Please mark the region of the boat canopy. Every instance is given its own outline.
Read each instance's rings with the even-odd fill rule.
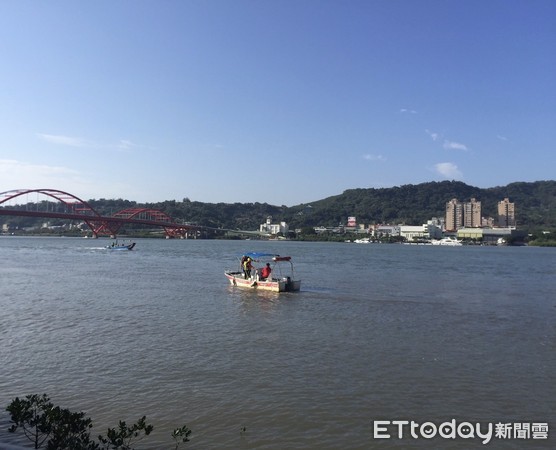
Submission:
[[[291,257],[290,256],[286,256],[282,257],[278,255],[277,255],[272,258],[272,259],[277,262],[282,261],[290,261],[291,259]]]
[[[275,262],[281,262],[286,261],[290,262],[291,258],[290,256],[281,256],[277,254],[270,253],[254,252],[246,252],[248,253],[243,253],[242,256],[246,256],[256,261],[260,259],[264,259],[266,258],[271,259]]]
[[[247,256],[253,259],[256,259],[268,257],[279,257],[279,255],[269,253],[253,252],[246,252],[248,253],[243,253],[242,256]]]

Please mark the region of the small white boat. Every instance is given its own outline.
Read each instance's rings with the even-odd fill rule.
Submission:
[[[371,243],[370,238],[362,238],[360,239],[356,239],[352,242],[359,244],[367,244]]]
[[[135,242],[123,243],[119,244],[117,240],[110,245],[106,246],[106,249],[117,251],[120,250],[131,250],[135,247],[136,243]]]
[[[291,292],[300,290],[301,280],[295,280],[294,267],[290,256],[282,256],[273,254],[250,252],[242,255],[239,261],[239,270],[228,270],[224,272],[231,285],[242,288],[255,289],[276,292]],[[271,271],[269,276],[265,278],[263,269],[268,266]],[[243,264],[247,261],[247,265]]]
[[[439,240],[433,240],[431,241],[432,245],[449,246],[461,246],[463,245],[461,241],[460,241],[455,238],[450,237],[446,237]]]

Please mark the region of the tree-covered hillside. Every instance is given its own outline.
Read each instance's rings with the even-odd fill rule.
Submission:
[[[444,181],[377,189],[348,189],[342,194],[305,205],[296,206],[288,209],[291,224],[297,226],[335,225],[346,222],[348,216],[355,216],[360,223],[422,224],[432,217],[443,217],[445,213],[445,204],[454,197],[463,202],[475,198],[481,202],[483,216],[497,217],[497,203],[507,197],[516,207],[518,226],[554,226],[556,222],[556,181],[542,181],[530,183],[520,182],[513,183],[506,186],[483,189],[471,186],[461,182],[451,181]]]
[[[518,227],[528,229],[543,227],[556,227],[556,181],[518,182],[503,186],[484,189],[453,181],[445,181],[378,189],[350,189],[341,194],[307,204],[290,207],[269,205],[265,203],[207,203],[192,201],[186,198],[181,201],[169,201],[147,204],[143,204],[121,199],[98,199],[88,200],[89,204],[102,215],[112,215],[126,208],[145,207],[161,210],[176,220],[214,228],[256,230],[271,215],[273,222],[286,221],[291,229],[318,226],[335,226],[346,223],[349,216],[355,216],[358,223],[371,224],[407,224],[420,225],[432,217],[444,217],[446,203],[454,197],[463,202],[475,198],[482,203],[482,216],[497,216],[497,203],[507,197],[510,201],[515,203]],[[1,221],[12,226],[23,227],[37,225],[45,220],[26,217],[4,216]]]

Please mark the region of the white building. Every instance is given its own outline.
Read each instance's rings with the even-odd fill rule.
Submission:
[[[374,229],[374,236],[378,237],[387,236],[387,235],[392,236],[400,236],[400,226],[382,225],[379,226]]]
[[[444,225],[444,221],[436,218],[432,218],[432,219],[427,221],[427,224],[422,225],[427,228],[426,229],[428,233],[429,238],[434,239],[441,239],[443,236]]]
[[[443,234],[442,223],[437,219],[433,218],[432,220],[427,221],[427,223],[420,226],[400,225],[400,235],[410,242],[416,240],[427,239],[441,239]]]
[[[427,231],[427,225],[416,226],[408,225],[402,225],[398,228],[400,228],[400,236],[404,237],[409,242],[416,240],[423,239],[429,239],[428,229]]]
[[[272,224],[272,217],[268,215],[266,222],[260,225],[259,232],[266,233],[272,235],[276,235],[280,234],[284,235],[284,236],[288,234],[289,228],[286,222],[281,222],[278,224]]]

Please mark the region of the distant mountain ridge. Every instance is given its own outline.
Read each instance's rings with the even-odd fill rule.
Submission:
[[[181,218],[199,224],[230,229],[256,230],[265,221],[267,216],[272,216],[273,222],[286,221],[291,229],[318,226],[335,226],[346,223],[348,217],[355,216],[358,223],[368,224],[381,223],[421,225],[432,217],[444,217],[446,202],[454,198],[464,202],[476,197],[482,203],[482,215],[496,217],[498,202],[506,198],[515,203],[518,227],[556,227],[556,180],[530,182],[515,182],[507,185],[488,188],[479,188],[457,181],[428,182],[415,185],[411,184],[389,188],[359,188],[346,190],[341,194],[312,202],[289,207],[271,205],[264,203],[210,203],[194,202],[186,199],[182,202],[165,202],[148,205],[162,210],[174,218]]]
[[[291,207],[270,205],[266,203],[205,203],[184,199],[145,204],[121,199],[110,199],[88,200],[89,204],[102,215],[112,215],[126,208],[143,207],[161,210],[176,220],[216,228],[246,230],[256,230],[271,215],[273,223],[286,221],[291,231],[297,228],[346,224],[348,217],[355,216],[358,224],[396,224],[421,225],[433,217],[445,217],[445,203],[455,198],[463,202],[475,198],[481,202],[483,216],[497,217],[497,203],[505,198],[515,203],[517,226],[523,229],[556,228],[556,180],[531,182],[515,182],[507,185],[488,188],[479,188],[456,181],[428,182],[414,185],[410,184],[389,188],[365,188],[349,189],[340,194],[316,201]],[[6,217],[5,222],[14,227],[38,226],[44,219],[24,217]]]

